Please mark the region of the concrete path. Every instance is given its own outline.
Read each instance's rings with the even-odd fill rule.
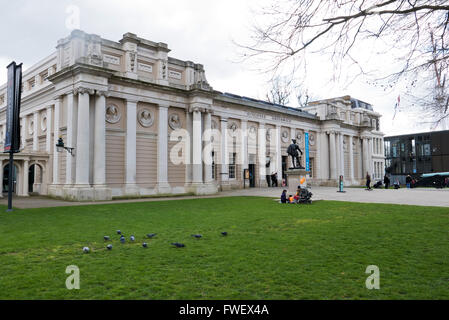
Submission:
[[[368,191],[362,188],[346,188],[344,193],[338,193],[336,188],[330,187],[313,187],[309,189],[313,194],[312,200],[332,200],[371,203],[381,203],[410,205],[431,206],[449,207],[449,189],[436,189],[424,188],[408,189],[402,188],[397,190],[391,189],[375,189]],[[138,202],[142,202],[206,198],[234,196],[258,196],[279,198],[283,188],[253,188],[251,189],[236,190],[221,192],[216,195],[208,196],[192,196],[136,199],[107,201],[89,202],[73,202],[53,199],[41,196],[21,197],[15,197],[13,201],[13,206],[17,208],[35,208],[84,205]],[[7,205],[7,197],[0,199],[0,204]]]

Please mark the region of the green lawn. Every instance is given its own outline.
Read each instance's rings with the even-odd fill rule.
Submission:
[[[0,299],[449,299],[449,209],[445,208],[318,201],[308,206],[281,204],[267,198],[249,197],[233,197],[70,207],[16,210],[12,213],[5,212],[5,207],[0,207]],[[80,268],[81,290],[66,290],[67,265],[76,265]],[[365,286],[367,265],[377,265],[380,270],[380,290],[368,290]],[[137,243],[120,244],[116,232],[118,228],[128,237],[132,234],[136,235]],[[148,240],[149,248],[145,249],[141,247],[145,234],[158,233],[156,239]],[[104,234],[112,237],[113,251],[105,250]],[[186,244],[185,248],[175,249],[169,244],[176,241]],[[93,250],[88,255],[82,252],[82,246],[88,246]],[[200,232],[204,237],[198,240],[190,236]],[[221,236],[220,231],[228,231],[228,237]]]

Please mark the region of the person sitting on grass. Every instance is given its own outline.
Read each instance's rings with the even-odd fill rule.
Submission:
[[[294,199],[292,195],[289,195],[289,203],[294,203]]]
[[[295,195],[294,198],[294,202],[297,203],[299,202],[300,196],[300,190],[298,190]]]
[[[287,196],[286,194],[287,190],[283,190],[282,194],[281,195],[281,203],[287,203]]]

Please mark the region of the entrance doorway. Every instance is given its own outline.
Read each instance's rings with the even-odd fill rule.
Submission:
[[[288,156],[282,156],[282,179],[286,181],[287,181],[286,171],[287,169],[288,160]]]
[[[255,186],[255,164],[249,164],[248,166],[249,172],[249,176],[250,176],[249,180],[249,184],[250,188],[254,188]]]
[[[3,192],[8,192],[9,184],[9,164],[8,164],[4,167],[3,172],[3,182],[2,180],[3,186]],[[16,193],[17,178],[17,170],[18,172],[16,165],[14,165],[13,168],[14,168],[13,173],[13,179],[12,192],[15,193]]]
[[[29,167],[28,178],[28,193],[40,193],[41,191],[42,180],[43,176],[43,172],[42,167],[38,164],[33,164]]]

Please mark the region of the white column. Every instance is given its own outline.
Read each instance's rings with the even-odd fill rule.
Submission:
[[[248,169],[248,134],[247,130],[248,130],[247,126],[248,124],[247,120],[241,120],[241,135],[240,139],[241,143],[241,148],[240,150],[241,154],[242,170],[244,169]]]
[[[261,122],[259,124],[258,133],[258,137],[257,141],[258,145],[259,163],[259,186],[262,187],[267,185],[266,176],[266,133],[265,124]]]
[[[0,198],[4,197],[3,196],[3,162],[4,161],[0,160]]]
[[[137,192],[136,189],[136,130],[137,108],[137,101],[127,100],[126,107],[127,111],[126,118],[126,140],[125,163],[125,178],[127,193],[133,193]]]
[[[68,147],[74,147],[73,143],[74,115],[74,94],[70,92],[67,96],[67,117],[66,121],[67,125],[67,131],[66,129],[67,138],[65,144]],[[72,166],[73,156],[69,152],[65,152],[66,154],[66,184],[70,185],[73,183],[72,176]],[[78,150],[76,148],[75,153],[78,153]]]
[[[158,118],[158,142],[157,146],[158,150],[157,165],[157,186],[158,192],[162,193],[169,192],[168,175],[168,111],[169,105],[159,105]]]
[[[22,178],[23,184],[22,188],[23,186],[22,192],[23,196],[28,196],[28,189],[29,181],[28,177],[29,169],[29,160],[24,160],[23,165],[23,180]],[[36,166],[35,167],[36,169]]]
[[[212,163],[213,159],[212,158],[211,137],[211,113],[210,111],[206,111],[204,115],[204,130],[209,133],[205,135],[204,134],[205,141],[204,139],[205,144],[209,146],[209,148],[205,148],[205,152],[204,157],[205,158],[204,165],[204,179],[205,183],[212,183],[213,179],[212,178]]]
[[[202,117],[200,109],[195,108],[193,111],[193,144],[192,148],[193,156],[193,163],[192,167],[193,175],[193,183],[198,184],[203,183],[202,157]]]
[[[38,113],[36,110],[33,115],[33,151],[38,151],[39,147],[38,134]]]
[[[26,147],[27,129],[26,130],[27,124],[27,116],[24,115],[22,118],[22,129],[21,134],[22,148],[24,148]]]
[[[363,149],[362,151],[363,155],[363,164],[362,179],[365,177],[367,172],[369,173],[370,170],[368,164],[368,148],[369,150],[368,140],[366,137],[362,137]]]
[[[80,89],[78,93],[78,119],[77,123],[78,127],[77,132],[77,142],[75,151],[76,159],[75,184],[81,186],[85,186],[89,185],[89,147],[90,135],[89,137],[90,130],[89,126],[90,122],[89,117],[90,113],[89,102],[89,92],[84,89]]]
[[[106,183],[106,150],[105,146],[106,142],[106,123],[105,119],[106,99],[106,92],[97,92],[95,103],[95,117],[94,121],[95,125],[94,130],[94,160],[93,181],[94,185],[99,186],[104,186]]]
[[[353,136],[351,135],[349,135],[349,141],[348,145],[349,155],[349,178],[351,182],[352,183],[354,179],[354,163],[353,144]]]
[[[331,180],[336,180],[337,178],[337,161],[335,137],[335,134],[332,130],[329,135],[329,150],[330,160],[329,158],[330,164],[330,176]]]
[[[47,153],[51,153],[52,150],[51,145],[51,136],[53,120],[52,119],[53,117],[52,106],[48,106],[47,108],[46,115],[47,116],[46,123],[46,151]]]
[[[278,185],[281,186],[282,176],[282,156],[281,149],[281,127],[280,125],[276,125],[276,132],[275,141],[276,147],[275,145],[276,151],[276,169],[278,181]]]
[[[340,133],[340,169],[341,175],[343,175],[345,179],[349,178],[345,176],[345,160],[344,143],[344,134]]]
[[[60,114],[61,98],[59,97],[55,99],[54,112],[54,130],[53,151],[53,184],[59,184],[59,154],[57,150],[56,144],[59,137],[59,120]]]
[[[192,181],[192,149],[191,151],[192,145],[192,138],[193,130],[192,119],[192,115],[188,109],[186,109],[186,127],[188,134],[186,138],[186,152],[188,152],[188,154],[186,157],[186,182],[185,180],[186,185],[190,184]]]
[[[221,129],[221,153],[220,151],[221,157],[220,166],[221,170],[220,171],[222,185],[227,183],[229,179],[228,164],[229,160],[228,149],[228,144],[227,123],[227,118],[222,118],[220,119]]]

